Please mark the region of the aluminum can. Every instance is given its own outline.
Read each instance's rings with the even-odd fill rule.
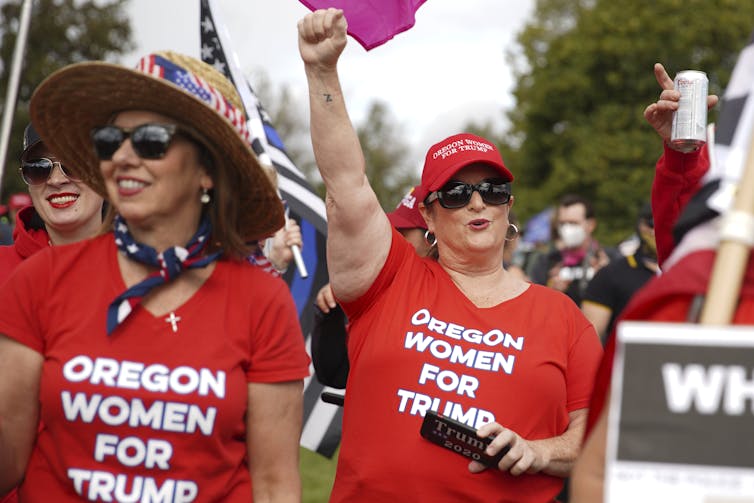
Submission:
[[[673,149],[683,152],[692,152],[697,150],[705,144],[706,140],[707,112],[708,78],[704,72],[693,70],[680,71],[674,78],[674,89],[680,91],[681,95],[678,108],[673,117],[670,145]]]

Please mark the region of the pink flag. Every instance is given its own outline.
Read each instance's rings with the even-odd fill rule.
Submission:
[[[331,7],[343,10],[348,24],[348,33],[355,39],[367,50],[374,48],[393,38],[395,35],[411,28],[415,22],[415,13],[426,0],[299,0],[311,10],[324,9]]]

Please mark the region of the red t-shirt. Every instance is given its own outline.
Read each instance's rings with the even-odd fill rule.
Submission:
[[[467,471],[469,460],[420,437],[420,426],[427,407],[475,427],[494,420],[528,439],[545,439],[563,434],[569,424],[569,412],[587,407],[594,374],[601,355],[601,344],[592,326],[568,297],[551,289],[532,284],[522,295],[490,308],[477,308],[464,295],[436,261],[418,258],[411,246],[394,230],[391,249],[385,265],[370,289],[354,302],[343,304],[349,319],[349,355],[351,366],[347,387],[342,442],[331,502],[440,501],[550,502],[560,491],[563,479],[541,474],[514,476],[491,468],[478,475]]]
[[[21,501],[78,501],[82,498],[97,501],[138,501],[142,498],[166,501],[251,501],[251,486],[246,457],[245,424],[248,382],[276,382],[298,380],[308,375],[308,362],[295,308],[285,283],[246,263],[221,261],[200,289],[173,313],[180,318],[175,333],[165,315],[156,317],[140,307],[110,336],[106,336],[106,313],[109,302],[125,290],[111,234],[85,242],[43,250],[24,262],[0,290],[0,331],[44,355],[40,391],[40,418],[44,426],[38,435],[20,492]]]
[[[0,246],[0,285],[9,277],[15,268],[31,255],[49,246],[49,236],[44,229],[30,229],[28,223],[35,211],[32,206],[27,206],[19,211],[16,216],[16,222],[13,231],[13,244],[5,246]],[[0,498],[0,503],[16,503],[18,499],[16,489]]]

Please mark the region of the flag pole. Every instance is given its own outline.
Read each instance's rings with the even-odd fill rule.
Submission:
[[[246,78],[242,71],[238,57],[230,43],[230,34],[226,25],[219,20],[215,6],[215,0],[208,0],[207,5],[213,19],[219,26],[214,26],[217,33],[226,56],[229,74],[240,96],[247,113],[249,129],[258,141],[256,145],[251,146],[259,159],[260,163],[276,172],[277,171],[268,153],[268,144],[263,122],[259,114],[259,101],[248,83]],[[294,261],[300,276],[304,278],[308,278],[308,272],[299,246],[294,244],[289,247],[293,255]],[[287,229],[289,219],[286,211],[285,220],[285,229]]]
[[[746,270],[751,248],[754,244],[754,132],[749,144],[746,164],[737,188],[732,208],[726,212],[722,218],[720,233],[720,244],[716,255],[706,296],[700,319],[700,324],[713,325],[726,325],[732,322]]]
[[[308,276],[308,272],[304,261],[302,256],[300,247],[293,243],[290,247],[293,255],[294,261],[301,277],[306,279]],[[287,229],[289,226],[289,222],[290,220],[287,214],[285,216],[285,228]]]
[[[23,56],[26,44],[31,14],[32,0],[24,0],[21,9],[19,20],[19,28],[16,40],[7,89],[2,121],[2,128],[0,131],[0,194],[2,194],[2,182],[6,156],[15,108],[22,64]]]

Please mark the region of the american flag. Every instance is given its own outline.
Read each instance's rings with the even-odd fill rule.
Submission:
[[[261,103],[241,71],[239,63],[233,52],[227,28],[219,21],[213,0],[200,0],[200,35],[202,60],[224,73],[234,84],[242,99],[248,115],[248,124],[252,139],[252,146],[262,162],[273,165],[278,172],[279,188],[283,199],[287,202],[291,215],[300,225],[303,237],[302,257],[309,275],[303,279],[292,266],[283,277],[289,286],[297,307],[300,323],[306,340],[307,350],[311,350],[311,332],[314,320],[314,301],[317,293],[328,281],[325,257],[326,229],[325,203],[316,194],[301,172],[289,158],[282,142]],[[305,383],[304,402],[304,424],[301,441],[301,446],[331,458],[340,443],[342,408],[322,402],[319,397],[326,388],[315,379],[312,367],[310,376]]]

